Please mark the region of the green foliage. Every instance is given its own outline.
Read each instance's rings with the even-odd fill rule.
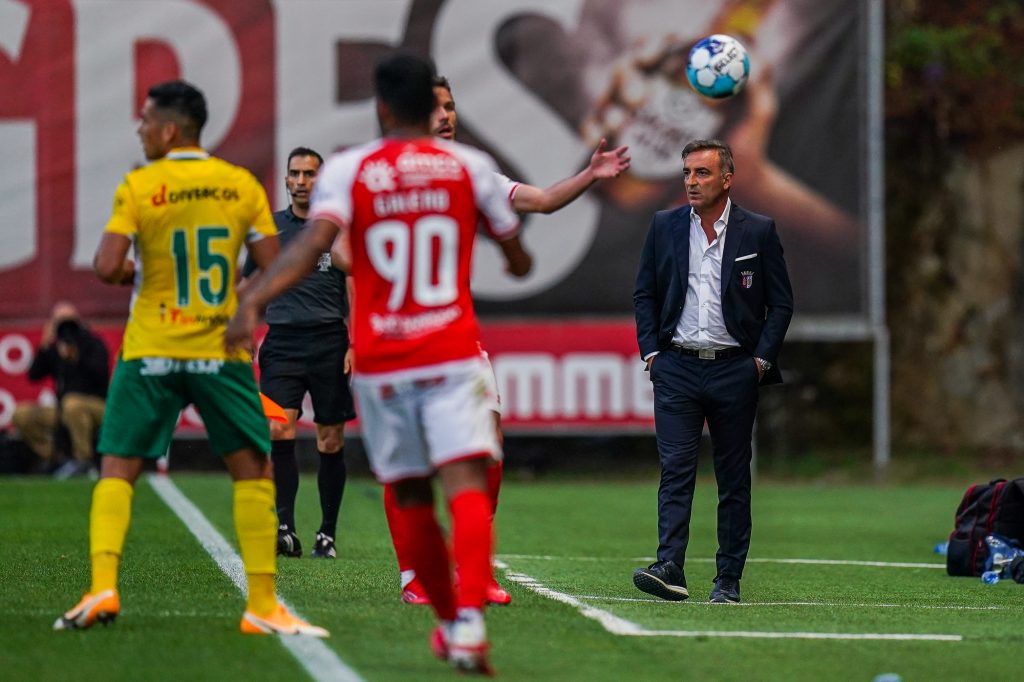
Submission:
[[[1019,145],[1024,138],[1024,4],[1017,0],[992,0],[954,3],[917,0],[887,1],[886,108],[886,196],[887,310],[891,326],[894,387],[892,398],[894,445],[927,444],[934,450],[955,448],[962,435],[947,430],[940,417],[941,403],[930,410],[919,410],[920,404],[936,401],[933,381],[919,367],[922,356],[939,365],[965,341],[942,334],[938,317],[949,310],[969,329],[971,301],[964,288],[971,286],[970,273],[952,270],[959,244],[964,238],[963,216],[985,211],[985,206],[970,205],[964,192],[949,191],[949,172],[968,159],[984,159]],[[1001,178],[986,179],[1008,194],[1019,190]]]
[[[981,660],[989,677],[1015,677],[1020,666],[1011,654],[1024,646],[1020,584],[984,585],[977,579],[948,579],[930,548],[947,534],[966,480],[945,487],[755,486],[753,544],[742,586],[745,606],[713,606],[705,603],[714,573],[715,495],[712,479],[698,481],[686,572],[693,599],[681,604],[649,599],[630,584],[631,570],[648,562],[656,544],[656,478],[627,484],[574,482],[506,484],[499,513],[499,554],[520,582],[499,573],[515,598],[511,606],[487,612],[495,664],[503,680],[867,680],[888,671],[908,680],[974,679]],[[243,601],[236,589],[144,481],[138,486],[121,581],[122,614],[114,626],[83,632],[52,632],[55,615],[75,601],[88,581],[86,529],[90,486],[86,481],[0,480],[0,511],[5,521],[5,549],[0,555],[0,662],[5,680],[307,680],[295,659],[272,637],[243,636],[236,631]],[[452,680],[456,676],[427,652],[431,610],[399,603],[396,571],[385,528],[378,485],[355,479],[347,492],[341,517],[338,560],[291,559],[280,562],[279,592],[303,614],[333,631],[326,644],[367,681]],[[694,636],[626,636],[613,634],[572,606],[541,595],[523,585],[528,577],[647,631],[720,631],[960,634],[960,642],[779,639]],[[229,483],[224,475],[175,475],[172,479],[229,541],[233,542]],[[302,540],[312,537],[317,519],[316,481],[306,476],[301,483],[297,519]],[[921,567],[779,563],[779,559],[836,559],[927,564]]]
[[[886,72],[887,112],[890,124],[903,125],[970,149],[984,151],[999,148],[1008,138],[1019,139],[1024,135],[1024,5],[1017,0],[992,0],[988,2],[948,3],[890,2]]]

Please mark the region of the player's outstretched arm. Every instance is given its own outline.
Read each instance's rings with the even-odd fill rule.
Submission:
[[[551,213],[560,209],[573,201],[598,180],[616,177],[628,168],[630,163],[627,145],[609,151],[605,150],[606,140],[602,138],[592,156],[588,166],[575,175],[557,182],[545,189],[522,183],[516,190],[512,204],[514,209],[521,213]]]
[[[240,297],[237,311],[228,324],[225,335],[225,347],[229,351],[250,346],[260,312],[272,300],[309,274],[317,262],[320,254],[329,249],[338,231],[338,226],[327,220],[317,220],[306,228],[269,264],[261,261],[264,256],[255,250],[251,252],[257,264],[263,270],[263,274],[256,278]],[[249,249],[259,249],[260,240],[251,244]]]
[[[131,284],[134,278],[134,261],[126,257],[132,242],[127,236],[110,232],[105,232],[95,254],[93,264],[94,270],[99,278],[106,283],[119,285]]]

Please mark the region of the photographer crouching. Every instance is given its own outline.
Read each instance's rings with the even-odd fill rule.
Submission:
[[[76,309],[68,302],[57,303],[45,327],[28,374],[29,380],[38,381],[53,377],[57,401],[56,406],[30,402],[18,403],[11,421],[28,446],[39,458],[37,469],[51,473],[58,479],[94,474],[94,443],[102,420],[109,378],[109,353],[103,341],[89,330],[80,319]],[[70,442],[70,459],[62,463],[58,461],[56,440],[61,427],[65,428]]]

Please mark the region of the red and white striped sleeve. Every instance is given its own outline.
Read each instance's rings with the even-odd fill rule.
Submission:
[[[472,182],[475,200],[478,208],[483,217],[490,236],[498,242],[517,236],[520,222],[518,216],[512,208],[507,185],[499,182],[498,177],[497,164],[488,154],[472,147],[458,143],[450,143],[467,168]]]
[[[510,204],[513,202],[516,192],[522,183],[518,181],[515,181],[500,172],[495,172],[496,180],[502,190],[508,198]]]

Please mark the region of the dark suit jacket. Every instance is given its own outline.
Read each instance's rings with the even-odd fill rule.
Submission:
[[[749,354],[769,360],[774,365],[763,377],[762,384],[782,382],[776,360],[793,313],[792,291],[781,244],[772,219],[744,210],[733,201],[725,235],[725,249],[722,260],[722,308],[727,330]],[[667,349],[682,313],[686,295],[689,259],[690,206],[655,213],[642,250],[634,294],[637,335],[641,356]]]

